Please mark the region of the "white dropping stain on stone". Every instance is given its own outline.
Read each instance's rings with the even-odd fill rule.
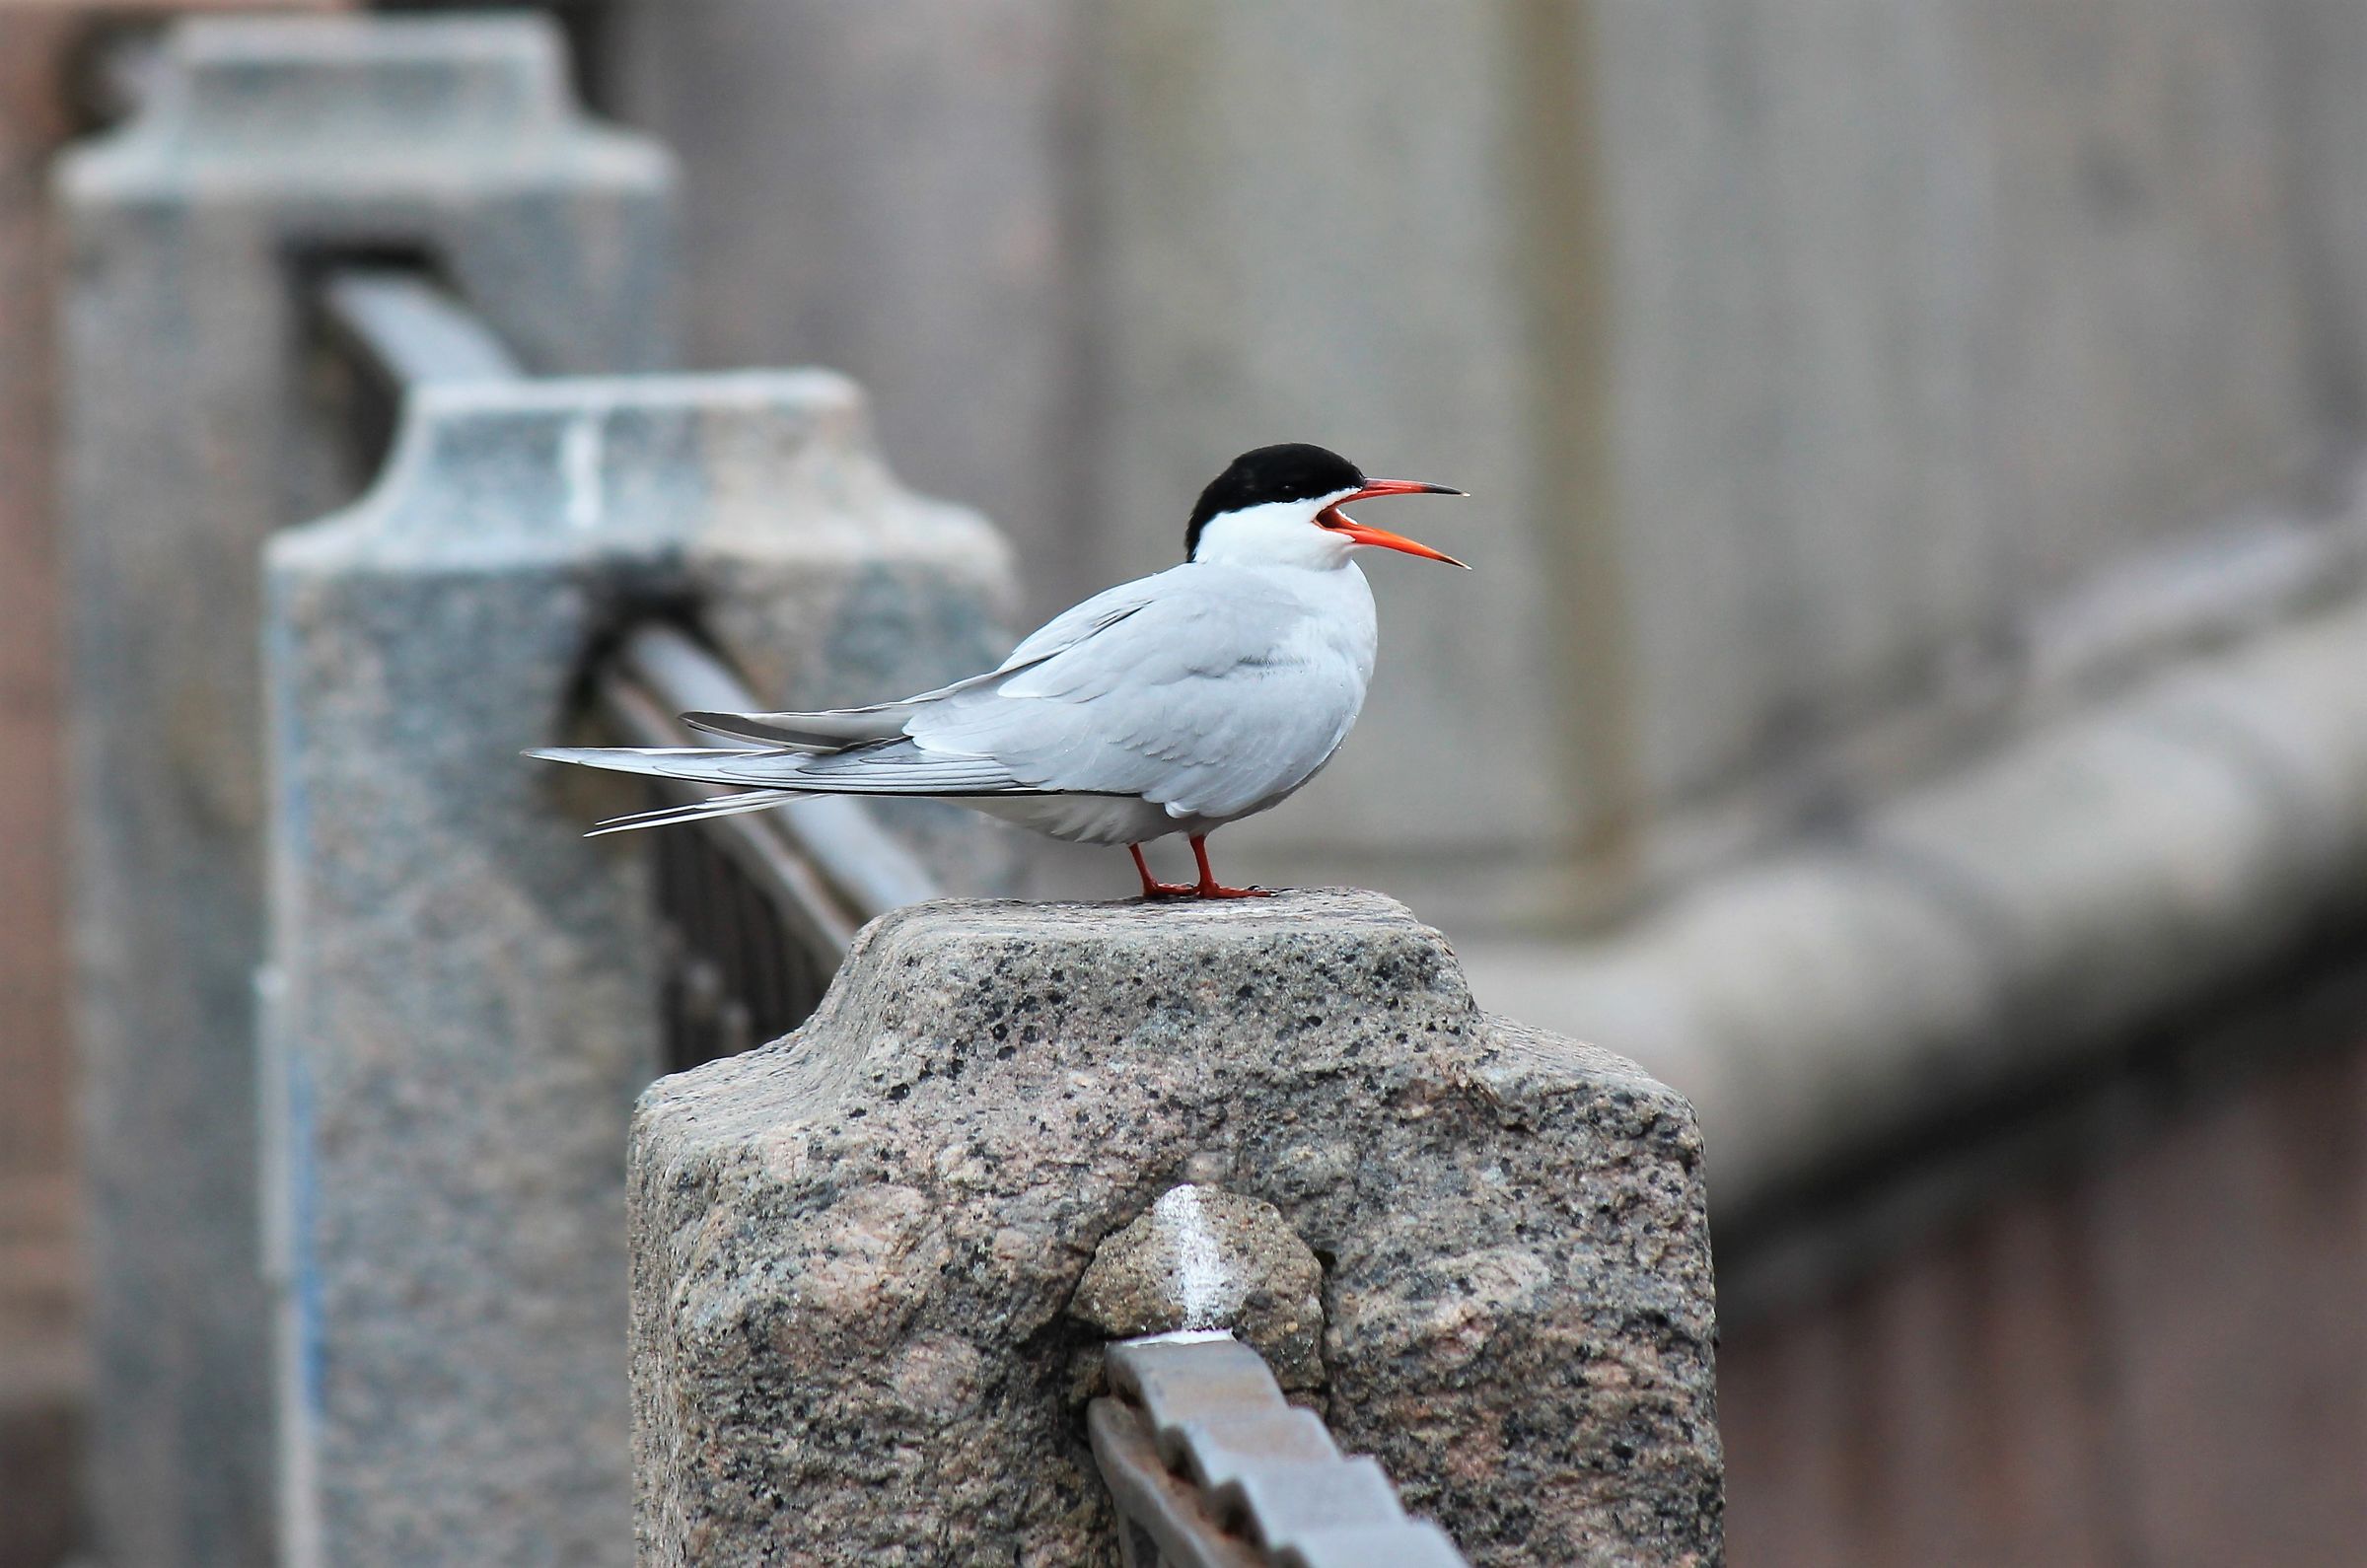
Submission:
[[[599,527],[606,509],[601,476],[605,433],[598,415],[584,414],[571,421],[563,434],[560,457],[563,481],[566,493],[564,518],[569,528],[588,531]]]
[[[1154,1207],[1172,1250],[1185,1323],[1193,1327],[1217,1327],[1217,1317],[1232,1305],[1235,1282],[1228,1276],[1219,1243],[1210,1225],[1196,1185],[1180,1185],[1163,1194]]]

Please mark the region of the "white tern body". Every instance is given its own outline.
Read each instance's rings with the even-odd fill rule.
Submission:
[[[615,820],[598,830],[613,831],[777,805],[804,792],[942,798],[1068,841],[1127,846],[1182,832],[1196,840],[1216,827],[1275,806],[1305,785],[1334,754],[1358,717],[1376,662],[1375,601],[1351,551],[1375,543],[1447,560],[1433,551],[1343,518],[1341,501],[1439,487],[1361,479],[1327,483],[1317,494],[1241,505],[1195,518],[1187,563],[1103,592],[1063,613],[1022,642],[995,671],[899,701],[821,713],[689,714],[692,725],[740,744],[715,749],[549,748],[534,756],[743,789],[744,793]],[[1153,883],[1145,871],[1145,892],[1178,891]],[[1202,861],[1204,894],[1217,890]]]

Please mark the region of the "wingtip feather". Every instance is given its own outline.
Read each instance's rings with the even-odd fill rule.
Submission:
[[[700,801],[630,814],[602,820],[583,836],[589,838],[686,821],[694,821],[767,809],[796,798],[792,792],[758,789]]]

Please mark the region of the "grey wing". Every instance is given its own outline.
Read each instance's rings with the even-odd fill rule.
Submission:
[[[995,672],[897,703],[816,714],[694,715],[701,728],[770,744],[754,749],[543,748],[531,754],[592,766],[761,790],[952,796],[1046,792],[1129,795],[1166,806],[1174,816],[1238,816],[1303,783],[1328,758],[1357,717],[1368,670],[1316,622],[1304,605],[1249,577],[1203,567],[1177,569],[1090,600],[1033,637]],[[618,825],[673,818],[664,813]]]
[[[1006,674],[1059,655],[1100,634],[1160,599],[1176,585],[1184,567],[1172,569],[1107,589],[1060,613],[1022,641],[997,668],[995,675]]]
[[[1128,610],[1049,654],[1010,666],[992,681],[964,686],[913,710],[902,729],[918,752],[934,758],[991,760],[1028,788],[1138,796],[1168,807],[1173,815],[1236,816],[1306,781],[1342,741],[1361,704],[1365,673],[1316,627],[1303,604],[1204,568],[1179,568],[1136,587],[1158,586]]]
[[[820,712],[734,713],[688,712],[682,718],[694,730],[745,741],[833,748],[899,737],[916,710],[974,689],[996,685],[1012,673],[1041,663],[1138,611],[1152,595],[1152,578],[1112,588],[1068,609],[1026,639],[993,671],[898,701]]]

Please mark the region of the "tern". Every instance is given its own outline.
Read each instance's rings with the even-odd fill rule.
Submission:
[[[1308,783],[1332,757],[1360,714],[1378,649],[1375,600],[1352,556],[1375,547],[1463,567],[1442,551],[1349,518],[1342,507],[1387,496],[1466,493],[1429,482],[1368,478],[1349,461],[1319,446],[1286,443],[1243,453],[1202,492],[1187,522],[1184,564],[1098,593],[1030,635],[995,670],[898,701],[818,712],[683,714],[691,728],[737,743],[722,748],[536,748],[529,756],[739,789],[740,793],[605,820],[594,835],[776,807],[807,793],[944,799],[1067,841],[1128,847],[1146,899],[1265,897],[1266,890],[1220,885],[1210,867],[1205,838],[1218,827],[1276,806]],[[1195,884],[1159,883],[1142,855],[1145,842],[1180,833],[1187,838],[1200,874]]]

